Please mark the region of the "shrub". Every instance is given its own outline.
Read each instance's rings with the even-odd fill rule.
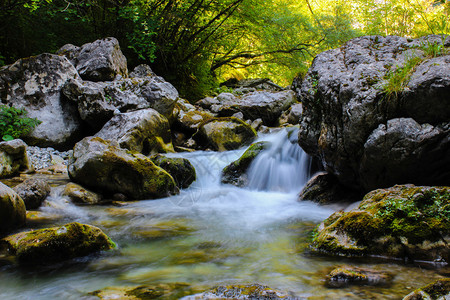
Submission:
[[[19,109],[5,105],[0,105],[0,135],[3,141],[7,141],[12,140],[30,132],[34,128],[42,122],[35,118],[30,118],[26,117],[27,111],[23,109]]]

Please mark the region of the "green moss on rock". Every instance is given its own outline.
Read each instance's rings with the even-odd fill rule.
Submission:
[[[273,289],[269,287],[258,284],[251,284],[249,285],[239,285],[219,286],[201,294],[195,295],[195,299],[258,299],[262,300],[277,299],[283,299],[287,300],[300,299],[289,292],[285,292]]]
[[[90,295],[98,297],[100,299],[111,299],[134,300],[163,299],[178,299],[191,294],[195,292],[192,289],[188,284],[182,283],[160,283],[160,284],[140,286],[134,287],[109,287],[89,293]]]
[[[448,244],[448,239],[450,232],[450,213],[449,209],[450,197],[450,187],[418,187],[411,185],[398,186],[372,191],[366,195],[358,208],[348,212],[340,212],[332,215],[319,226],[312,245],[313,250],[326,252],[331,254],[350,255],[380,255],[412,259],[437,260],[449,261],[450,251]]]
[[[31,231],[23,232],[4,238],[1,242],[2,246],[7,248],[10,254],[16,256],[19,262],[34,263],[40,263],[50,261],[59,261],[87,255],[104,250],[109,250],[115,248],[115,243],[105,234],[98,228],[94,226],[74,222],[59,227],[55,227]]]
[[[154,164],[168,172],[173,178],[178,188],[186,188],[190,186],[190,184],[196,180],[196,173],[195,169],[188,159],[184,158],[169,158],[159,154],[157,154],[150,157],[150,158]]]
[[[403,298],[403,300],[436,300],[440,299],[444,300],[450,298],[450,278],[444,278],[436,281],[424,287],[418,289]]]
[[[258,142],[251,145],[250,146],[239,159],[231,163],[223,169],[221,182],[235,185],[241,187],[246,185],[247,183],[246,173],[251,163],[262,150],[266,149],[270,146],[270,142],[261,141],[263,142]]]
[[[18,194],[12,189],[0,182],[0,235],[12,229],[20,227],[24,225],[26,220],[26,210],[24,202]]]

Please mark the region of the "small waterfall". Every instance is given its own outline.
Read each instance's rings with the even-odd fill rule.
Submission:
[[[291,192],[299,192],[305,184],[310,176],[311,159],[301,148],[298,144],[298,128],[289,128],[291,129],[281,131],[274,135],[268,136],[268,140],[271,144],[269,148],[260,153],[252,163],[248,172],[249,184],[250,189],[266,191]]]

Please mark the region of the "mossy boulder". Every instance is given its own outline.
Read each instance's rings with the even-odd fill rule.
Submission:
[[[61,261],[77,257],[85,256],[99,251],[108,250],[115,248],[114,242],[98,228],[94,226],[74,222],[62,226],[23,232],[4,238],[1,242],[3,249],[7,249],[10,254],[16,257],[19,262],[24,263],[40,263],[46,261]]]
[[[162,115],[152,108],[125,113],[121,113],[116,115],[103,126],[103,128],[95,135],[105,140],[110,140],[117,141],[121,148],[139,152],[145,155],[161,152],[174,152],[171,139],[170,126],[168,120]]]
[[[147,157],[139,153],[120,149],[116,143],[108,142],[98,137],[87,137],[74,146],[73,160],[68,167],[69,175],[72,181],[101,194],[112,195],[117,193],[121,193],[132,199],[140,200],[142,199],[159,198],[178,193],[178,190],[173,178],[163,169],[157,166]]]
[[[289,292],[285,292],[273,289],[269,287],[258,284],[251,284],[249,285],[239,285],[219,286],[212,289],[201,294],[195,295],[195,299],[257,299],[262,300],[283,299],[288,300],[301,299]]]
[[[84,188],[80,185],[73,183],[68,183],[65,187],[63,191],[62,196],[65,196],[69,198],[73,203],[80,204],[100,204],[103,199],[102,195],[96,193]]]
[[[270,142],[261,141],[263,142],[258,142],[251,145],[238,160],[234,161],[227,166],[223,169],[222,174],[221,182],[223,183],[232,184],[239,187],[246,186],[248,183],[248,179],[246,173],[251,163],[262,150],[266,149],[270,146]]]
[[[16,192],[7,186],[0,182],[0,235],[12,229],[20,227],[24,225],[26,220],[26,210],[24,202]]]
[[[140,286],[134,287],[109,287],[89,293],[91,295],[105,300],[108,299],[137,300],[158,299],[178,299],[193,293],[192,290],[188,284],[180,283],[160,283],[160,284]]]
[[[157,154],[150,157],[153,163],[158,166],[167,171],[173,178],[178,188],[186,188],[190,186],[196,179],[196,173],[195,169],[188,159],[184,158],[171,158],[164,156],[160,154]]]
[[[252,142],[257,135],[256,131],[249,125],[243,121],[233,117],[227,117],[223,118],[213,118],[203,123],[199,128],[198,132],[193,136],[202,147],[206,149],[209,148],[216,151],[224,151],[237,149]]]
[[[26,209],[37,209],[47,197],[51,193],[51,188],[49,184],[45,180],[41,179],[30,178],[21,183],[13,188],[22,199],[25,203]]]
[[[33,168],[28,158],[27,152],[26,150],[27,146],[21,139],[16,139],[11,141],[6,141],[0,142],[0,178],[6,178],[15,176],[22,172],[29,172],[33,170]]]
[[[418,289],[404,297],[403,300],[445,300],[450,298],[450,278],[444,278],[436,281],[424,287]]]
[[[355,256],[378,255],[414,260],[443,261],[448,263],[450,259],[449,237],[450,233],[450,187],[420,187],[412,185],[398,185],[391,188],[375,190],[367,194],[358,207],[348,212],[336,212],[318,226],[312,245],[313,251],[325,252],[334,255]]]
[[[326,279],[326,287],[337,288],[345,287],[349,285],[368,285],[381,286],[389,284],[393,278],[393,275],[387,272],[363,268],[354,267],[348,266],[342,266],[332,270],[328,275]]]

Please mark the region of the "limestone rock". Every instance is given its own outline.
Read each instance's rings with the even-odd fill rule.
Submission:
[[[158,166],[167,171],[173,178],[178,188],[186,188],[190,186],[192,182],[196,181],[196,173],[195,169],[187,158],[174,158],[166,157],[160,154],[157,154],[150,157],[153,163]]]
[[[108,121],[96,135],[101,138],[107,140],[117,141],[121,148],[139,152],[146,155],[161,152],[174,152],[173,146],[171,140],[170,126],[166,118],[153,109],[149,108],[132,112],[118,114]]]
[[[74,159],[68,167],[69,175],[72,181],[101,194],[113,195],[111,194],[121,193],[133,199],[144,199],[164,197],[178,192],[173,178],[165,171],[161,168],[157,167],[149,158],[139,153],[121,149],[114,143],[108,142],[98,137],[88,137],[76,144],[73,155]]]
[[[333,175],[325,172],[321,172],[314,175],[306,184],[303,188],[299,195],[299,201],[312,201],[321,204],[327,204],[339,202],[354,202],[360,200],[360,194],[340,184],[336,177]]]
[[[26,210],[24,202],[16,192],[7,186],[0,182],[0,234],[4,233],[12,229],[20,227],[24,225],[26,220]]]
[[[103,39],[94,41],[94,42],[85,44],[80,47],[72,46],[74,45],[66,45],[58,51],[59,54],[67,56],[72,62],[80,75],[84,80],[95,81],[112,81],[118,75],[125,77],[128,75],[127,62],[125,57],[120,49],[117,39],[110,37]]]
[[[63,191],[62,196],[66,196],[73,202],[77,204],[88,204],[90,205],[97,204],[101,203],[102,199],[103,199],[101,195],[98,194],[86,189],[79,185],[74,183],[68,183],[65,187]]]
[[[336,212],[319,225],[312,246],[313,251],[325,252],[334,255],[356,256],[379,255],[414,260],[441,261],[450,262],[450,249],[449,245],[450,229],[450,187],[419,187],[411,185],[399,185],[388,189],[380,189],[368,193],[358,207],[348,212]]]
[[[30,172],[34,170],[28,158],[27,151],[26,152],[27,146],[23,141],[19,139],[14,139],[16,140],[0,142],[0,178],[12,177],[19,174],[21,172]]]
[[[47,197],[50,193],[51,189],[50,185],[45,181],[46,180],[30,178],[18,185],[13,188],[16,193],[21,197],[25,204],[27,210],[33,209],[37,209]]]
[[[12,105],[17,108],[24,108],[28,113],[28,117],[32,118],[36,118],[42,122],[33,131],[23,138],[28,145],[37,145],[41,147],[67,148],[72,147],[81,134],[81,120],[78,114],[76,105],[61,95],[61,88],[71,79],[76,79],[80,77],[73,65],[64,57],[51,54],[42,54],[36,56],[20,59],[13,64],[0,69],[0,96],[3,103]]]
[[[447,300],[450,296],[450,278],[444,278],[436,281],[424,287],[418,289],[409,294],[402,299],[404,300]]]
[[[441,36],[431,36],[413,40],[395,36],[366,36],[351,40],[339,48],[323,52],[316,57],[304,80],[296,80],[294,85],[297,95],[303,106],[303,112],[300,121],[299,143],[307,153],[320,159],[326,171],[336,176],[341,183],[349,187],[367,192],[374,188],[387,187],[395,183],[412,183],[420,185],[447,185],[450,181],[450,167],[448,142],[450,134],[448,130],[450,115],[449,95],[450,91],[450,58],[448,54],[440,57],[430,58],[426,57],[423,48],[429,43],[443,44]],[[424,128],[398,137],[393,153],[399,160],[391,167],[392,161],[384,158],[389,155],[383,150],[388,148],[382,145],[380,136],[376,150],[378,154],[371,152],[370,165],[377,165],[376,170],[369,171],[367,167],[359,168],[368,155],[366,145],[375,151],[372,141],[374,132],[381,126],[398,119],[410,119]],[[390,75],[406,65],[407,61],[414,56],[422,61],[413,71],[410,78],[404,83],[405,88],[396,94],[388,95],[384,88]],[[418,153],[408,153],[410,146],[420,144],[418,139],[413,142],[410,138],[426,138],[426,147],[420,147]],[[428,166],[423,170],[411,170],[411,165]],[[385,169],[394,170],[394,178],[389,178],[390,174]],[[406,125],[397,125],[398,130]],[[393,141],[394,135],[387,139]],[[447,51],[450,44],[446,43]]]
[[[194,136],[195,139],[206,148],[210,148],[217,151],[234,150],[252,142],[257,135],[255,130],[248,124],[236,118],[231,117],[229,118],[214,118],[205,122],[200,126],[198,131]]]
[[[10,254],[16,256],[19,262],[24,263],[39,263],[51,261],[60,261],[91,254],[99,251],[108,250],[115,248],[114,242],[98,228],[94,226],[74,222],[62,226],[23,232],[7,237],[0,241]]]
[[[326,283],[327,287],[335,288],[339,288],[346,287],[350,285],[364,285],[381,286],[389,284],[393,280],[393,275],[387,272],[363,268],[354,267],[350,266],[344,266],[333,269],[327,276]]]

